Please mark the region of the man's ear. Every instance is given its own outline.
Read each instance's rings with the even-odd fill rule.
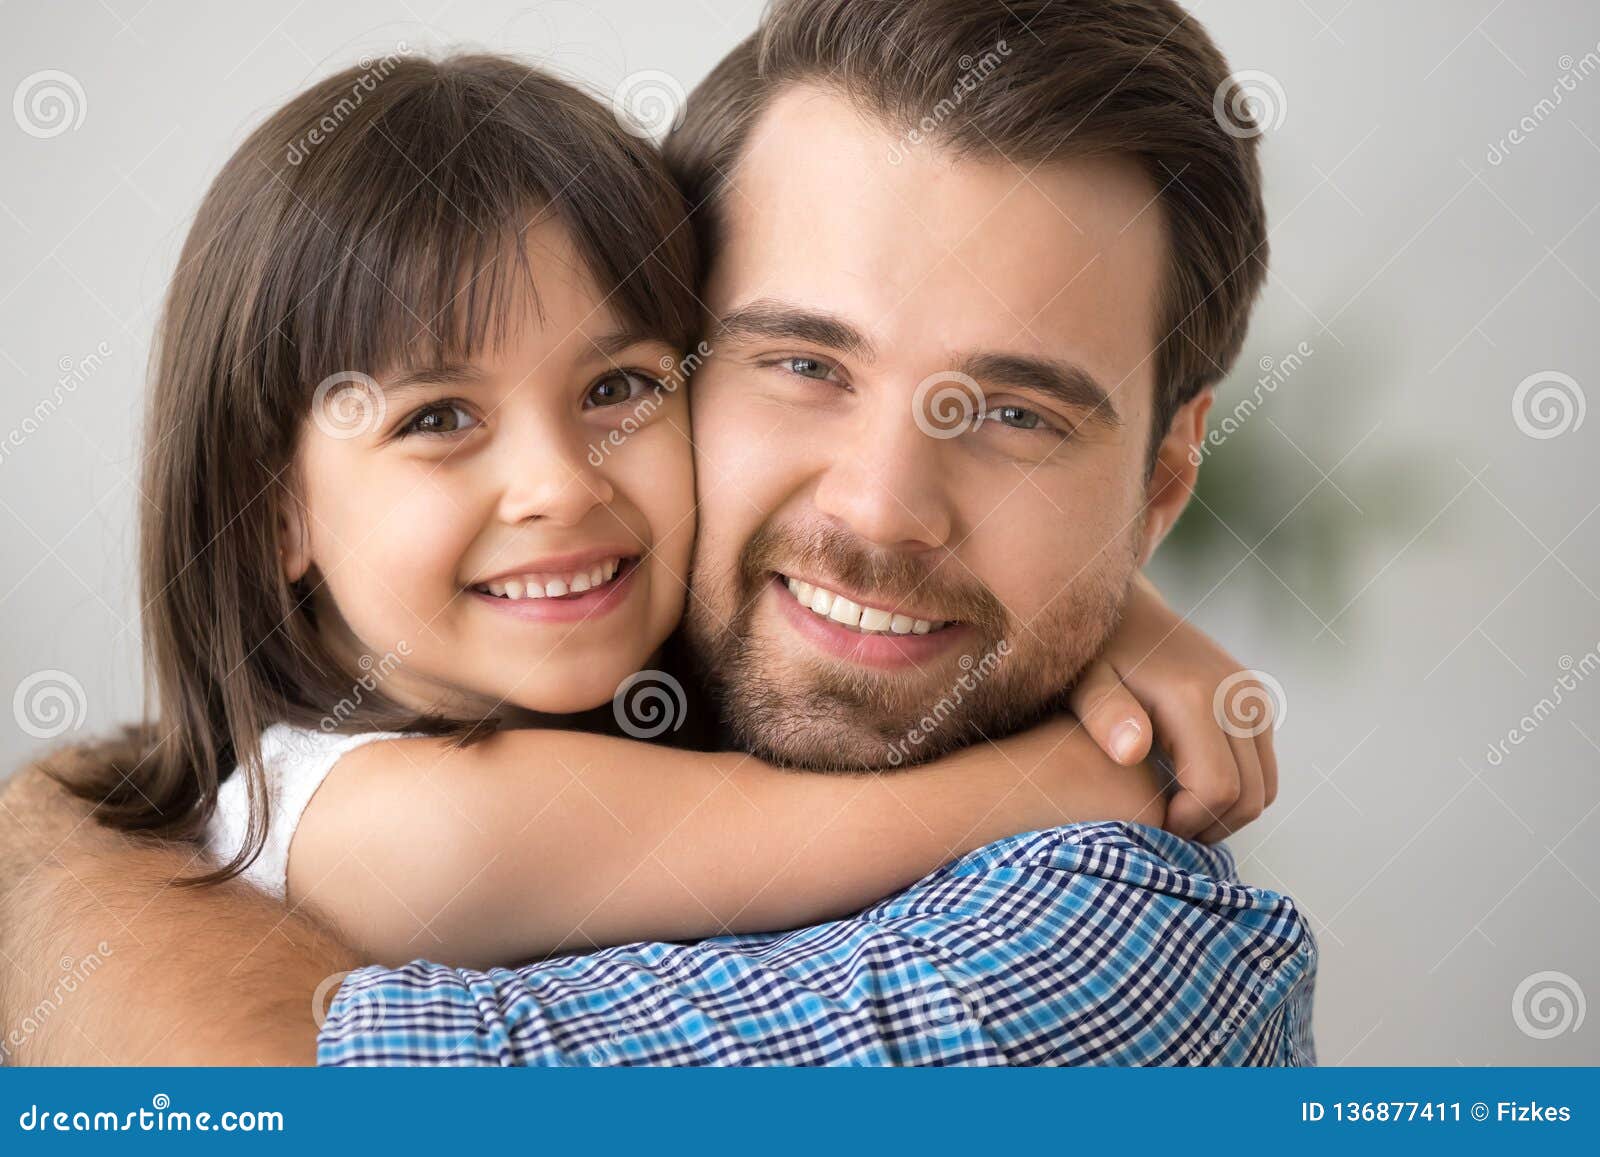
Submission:
[[[290,486],[282,486],[279,491],[278,514],[278,534],[280,558],[285,581],[292,585],[304,577],[311,565],[311,558],[308,516],[298,494]]]
[[[1207,414],[1214,401],[1214,390],[1206,388],[1178,409],[1158,449],[1147,488],[1140,566],[1145,565],[1186,508],[1197,479],[1206,429]]]

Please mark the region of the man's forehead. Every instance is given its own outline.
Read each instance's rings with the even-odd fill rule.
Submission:
[[[1153,188],[1134,162],[1125,158],[1078,158],[1029,167],[997,157],[961,158],[928,141],[916,146],[830,89],[794,88],[777,97],[755,126],[724,200],[724,226],[708,292],[713,310],[720,314],[760,297],[797,301],[840,315],[889,343],[959,340],[961,346],[1045,348],[1068,340],[1075,356],[1118,378],[1145,362],[1154,344],[1160,287],[1165,265],[1164,226]]]

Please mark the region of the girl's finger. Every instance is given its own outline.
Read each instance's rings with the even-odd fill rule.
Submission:
[[[1253,738],[1247,736],[1242,738],[1231,738],[1231,744],[1239,770],[1240,784],[1239,797],[1233,806],[1215,823],[1202,832],[1198,838],[1200,842],[1213,843],[1225,838],[1259,817],[1263,808],[1264,794],[1264,780],[1262,767]]]
[[[1149,753],[1152,735],[1152,725],[1148,715],[1108,662],[1097,659],[1090,664],[1075,686],[1069,698],[1069,706],[1099,747],[1120,764],[1131,765],[1143,760]]]

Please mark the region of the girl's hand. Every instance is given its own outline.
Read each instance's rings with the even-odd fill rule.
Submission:
[[[1167,830],[1210,844],[1254,821],[1277,796],[1278,776],[1270,719],[1264,720],[1259,735],[1237,737],[1224,729],[1214,706],[1218,686],[1244,666],[1176,613],[1141,572],[1131,591],[1120,627],[1104,651],[1086,670],[1070,696],[1070,705],[1100,748],[1121,764],[1133,764],[1148,757],[1152,740],[1152,718],[1174,760],[1179,788],[1167,806]],[[1260,702],[1270,705],[1270,697],[1262,693]]]

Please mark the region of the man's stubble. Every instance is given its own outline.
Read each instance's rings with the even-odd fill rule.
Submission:
[[[1136,568],[1140,525],[1136,519],[1120,540],[1095,554],[1038,613],[1025,620],[1007,610],[989,588],[954,561],[932,569],[905,555],[863,549],[854,537],[830,528],[799,532],[764,526],[744,547],[736,575],[710,575],[696,562],[686,623],[687,637],[732,743],[776,764],[815,770],[865,771],[920,763],[984,739],[996,740],[1034,725],[1062,705],[1065,694],[1114,633]],[[965,644],[931,664],[886,672],[819,656],[765,614],[766,631],[757,631],[758,610],[773,573],[803,560],[806,569],[874,593],[876,603],[933,605],[967,626]]]

